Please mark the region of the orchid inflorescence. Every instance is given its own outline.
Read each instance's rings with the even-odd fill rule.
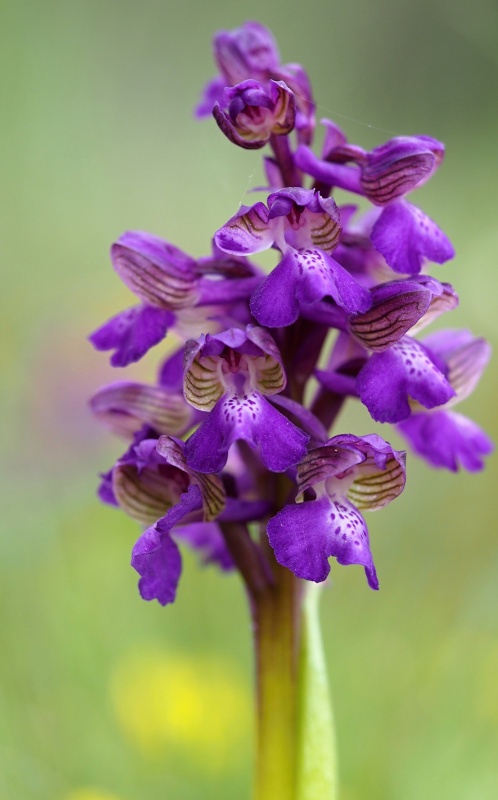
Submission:
[[[96,330],[89,339],[98,350],[112,350],[111,365],[121,368],[139,360],[170,331],[185,342],[162,362],[155,386],[122,380],[101,389],[90,402],[95,415],[130,442],[127,450],[101,479],[100,499],[121,508],[145,527],[131,554],[143,599],[173,602],[181,570],[180,541],[224,569],[239,568],[251,593],[272,581],[271,559],[308,581],[323,582],[330,571],[329,556],[341,564],[362,564],[371,588],[379,588],[363,511],[380,509],[401,493],[405,484],[405,455],[378,435],[329,434],[346,397],[361,401],[376,422],[395,424],[415,452],[436,468],[479,470],[493,446],[480,427],[451,408],[474,389],[489,357],[489,344],[465,330],[441,330],[420,340],[418,333],[438,316],[454,309],[459,301],[453,287],[426,274],[427,262],[445,263],[455,255],[451,243],[439,227],[406,197],[430,178],[442,162],[445,146],[427,135],[396,137],[369,151],[351,143],[333,121],[321,120],[326,132],[320,157],[314,154],[315,108],[309,79],[300,64],[282,65],[271,33],[259,23],[247,22],[240,29],[215,35],[214,52],[220,75],[206,86],[196,115],[211,115],[230,142],[247,149],[272,148],[264,163],[269,190],[267,200],[241,209],[213,235],[211,255],[196,259],[159,237],[140,231],[125,232],[111,248],[112,267],[140,301]],[[371,209],[359,217],[356,205],[337,205],[332,194],[337,187],[371,202]],[[267,275],[251,258],[270,247],[277,251],[278,264]]]

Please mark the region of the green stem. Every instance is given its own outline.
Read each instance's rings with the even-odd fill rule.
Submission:
[[[298,717],[297,694],[300,607],[302,594],[301,582],[288,570],[274,563],[274,584],[256,598],[253,606],[257,673],[257,723],[256,770],[254,800],[294,800],[296,796],[297,721]]]
[[[338,786],[334,730],[318,614],[319,587],[303,583],[287,570],[273,563],[275,583],[254,598],[253,609],[257,666],[257,724],[256,771],[254,800],[337,800]]]
[[[314,584],[308,584],[303,607],[303,617],[299,660],[298,743],[297,787],[296,800],[336,800],[338,793],[338,782],[335,732],[319,618],[319,599],[321,592],[321,586]]]

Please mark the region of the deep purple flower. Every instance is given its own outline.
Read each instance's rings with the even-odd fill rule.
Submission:
[[[168,471],[168,480],[175,482],[176,500],[156,522],[146,529],[133,548],[131,565],[140,573],[139,589],[142,597],[147,600],[157,599],[163,606],[174,600],[181,571],[181,558],[175,539],[183,540],[200,552],[206,563],[216,563],[224,569],[230,569],[233,565],[218,526],[211,524],[214,519],[244,521],[255,520],[266,514],[268,506],[265,502],[227,498],[222,482],[217,476],[197,473],[188,466],[185,456],[184,443],[167,436],[162,436],[154,442],[155,456],[148,442],[149,464],[162,464],[163,475]],[[183,493],[178,494],[180,487]]]
[[[263,165],[271,192],[265,201],[243,208],[213,235],[211,255],[196,259],[161,238],[139,231],[127,231],[111,248],[112,266],[137,299],[137,305],[114,316],[89,337],[97,349],[111,351],[111,364],[122,367],[137,361],[172,330],[180,341],[163,355],[155,385],[125,380],[104,387],[91,399],[92,410],[113,432],[129,440],[129,448],[101,478],[99,494],[103,502],[118,506],[145,527],[131,555],[143,598],[166,604],[174,599],[181,570],[180,542],[193,547],[205,561],[241,571],[254,607],[281,577],[268,547],[247,528],[249,523],[265,524],[277,561],[300,577],[320,583],[328,576],[330,556],[342,564],[362,564],[371,588],[379,588],[362,510],[380,508],[401,493],[405,482],[404,455],[378,436],[329,435],[346,397],[361,401],[375,421],[395,423],[419,455],[438,468],[478,470],[493,446],[484,432],[451,408],[474,389],[489,357],[489,345],[466,331],[441,331],[419,341],[414,337],[435,318],[459,305],[454,287],[421,272],[427,261],[443,264],[454,255],[452,244],[435,223],[406,199],[435,173],[445,156],[443,143],[425,135],[396,137],[368,151],[352,142],[332,120],[322,120],[326,132],[320,155],[311,150],[316,110],[308,75],[298,63],[282,64],[272,33],[257,22],[247,22],[237,29],[217,33],[213,48],[220,75],[207,85],[197,115],[212,114],[229,140],[246,149],[272,148]],[[268,275],[247,258],[271,248],[279,252],[278,263]],[[338,208],[332,194],[337,189],[352,193],[371,205],[356,219],[357,206],[347,200]],[[312,188],[303,188],[303,174],[313,177]],[[318,388],[307,382],[311,375],[318,379]]]
[[[298,317],[301,303],[311,303],[329,295],[340,306],[352,314],[367,311],[371,303],[370,294],[342,267],[330,255],[337,245],[340,233],[340,221],[338,209],[333,198],[324,198],[312,189],[288,188],[271,194],[268,198],[268,206],[258,203],[248,209],[243,209],[215,234],[215,240],[220,249],[233,254],[254,254],[275,245],[284,257],[266,280],[261,283],[251,297],[251,311],[260,324],[270,327],[290,326]]]
[[[272,81],[283,82],[295,96],[297,113],[296,122],[299,140],[309,145],[314,128],[314,104],[311,87],[307,74],[301,65],[293,63],[282,65],[275,41],[270,31],[262,25],[256,22],[249,21],[233,31],[220,31],[214,38],[213,44],[214,54],[221,76],[208,82],[203,91],[201,101],[196,110],[197,117],[202,117],[210,114],[215,104],[223,105],[223,92],[225,87],[232,87],[251,79],[266,86]]]
[[[186,442],[185,449],[188,466],[200,472],[219,472],[225,465],[229,449],[233,442],[242,439],[259,452],[262,462],[270,471],[281,472],[298,462],[304,454],[309,437],[276,410],[264,397],[280,393],[285,387],[286,381],[279,352],[271,336],[261,328],[247,326],[246,330],[231,329],[215,336],[210,335],[187,343],[185,363],[185,398],[194,407],[209,413],[200,426]]]
[[[429,217],[416,207],[404,200],[398,200],[385,207],[374,226],[372,230],[371,239],[373,244],[395,271],[406,274],[416,274],[420,272],[425,259],[441,264],[453,258],[455,254],[453,246],[447,237]]]
[[[271,135],[284,135],[290,133],[295,123],[295,99],[293,94],[283,82],[270,81],[267,88],[253,80],[247,80],[231,88],[225,88],[222,105],[215,103],[213,110],[213,115],[219,127],[229,140],[245,149],[257,149],[263,147],[268,141]]]
[[[248,21],[239,28],[232,31],[221,31],[216,34],[213,41],[215,59],[222,75],[226,81],[225,85],[232,86],[249,78],[261,81],[268,79],[279,66],[280,60],[277,45],[270,31],[258,22]]]
[[[402,274],[418,274],[425,259],[441,264],[454,257],[454,250],[449,240],[433,221],[420,210],[403,199],[407,194],[427,181],[438,167],[444,157],[444,145],[428,136],[396,137],[369,152],[347,143],[341,131],[332,125],[328,130],[322,160],[318,159],[309,148],[303,145],[299,147],[295,155],[296,165],[328,187],[336,186],[365,196],[383,209],[372,230],[371,241],[392,269]]]
[[[443,160],[444,154],[444,144],[428,136],[405,136],[394,138],[366,153],[361,165],[361,185],[365,196],[375,204],[383,206],[404,196],[427,182]]]
[[[89,340],[98,351],[115,350],[110,359],[113,367],[124,367],[141,359],[148,351],[152,347],[156,345],[164,339],[169,329],[175,322],[175,316],[168,310],[146,305],[140,305],[128,309],[120,313],[111,319],[89,336]]]
[[[422,406],[429,409],[445,404],[456,394],[446,376],[447,370],[444,363],[434,352],[423,344],[406,335],[390,348],[373,354],[359,372],[356,385],[357,391],[361,400],[367,407],[373,419],[380,422],[399,422],[407,418],[411,412],[410,400],[417,401]]]
[[[325,580],[330,570],[328,558],[334,556],[340,564],[362,564],[371,588],[378,589],[378,582],[369,543],[368,530],[360,511],[381,509],[402,492],[405,482],[405,453],[393,450],[389,444],[376,435],[364,436],[343,435],[334,437],[321,447],[310,451],[300,463],[297,472],[298,500],[304,498],[304,502],[286,506],[268,522],[267,532],[278,562],[290,569],[299,577],[318,582]],[[314,493],[314,500],[307,496]]]
[[[398,280],[381,284],[371,290],[372,306],[367,312],[349,317],[348,328],[353,337],[369,350],[376,352],[381,352],[391,347],[409,331],[419,330],[427,325],[442,313],[454,309],[458,304],[458,297],[450,284],[443,284],[427,275],[409,280]]]
[[[446,468],[454,472],[461,466],[469,471],[477,471],[483,468],[483,456],[490,454],[493,450],[493,444],[487,435],[474,423],[462,415],[449,410],[454,405],[462,401],[473,392],[486,366],[491,354],[490,346],[484,339],[475,337],[468,331],[443,330],[425,338],[424,343],[446,364],[448,381],[454,390],[454,396],[441,408],[434,411],[427,411],[414,404],[411,416],[399,424],[399,430],[404,435],[415,451],[433,466]]]
[[[116,350],[111,358],[111,365],[122,367],[139,360],[149,349],[163,340],[170,328],[189,331],[190,335],[196,335],[189,315],[192,308],[204,307],[196,312],[195,326],[222,315],[224,306],[247,298],[262,279],[246,259],[227,258],[223,252],[197,261],[163,239],[141,231],[128,231],[111,248],[111,261],[119,276],[141,301],[141,305],[132,307],[112,318],[89,337],[97,350]],[[215,323],[210,329],[217,330],[224,325]]]

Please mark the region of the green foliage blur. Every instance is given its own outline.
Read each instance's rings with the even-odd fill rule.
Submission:
[[[415,199],[455,242],[457,259],[432,273],[455,284],[462,304],[443,325],[466,327],[497,342],[497,149],[498,7],[493,0],[366,0],[252,1],[246,12],[219,0],[174,3],[157,0],[1,0],[0,53],[2,93],[0,215],[2,276],[0,349],[2,442],[0,601],[0,800],[200,800],[249,798],[251,778],[251,629],[243,592],[235,576],[221,577],[187,554],[177,605],[164,609],[140,600],[128,558],[139,528],[117,511],[99,505],[95,497],[96,473],[109,468],[122,447],[89,417],[85,401],[101,384],[119,377],[85,340],[87,334],[134,300],[112,271],[107,254],[111,242],[127,228],[144,229],[167,238],[195,256],[208,254],[211,234],[263,183],[259,154],[231,147],[210,120],[198,124],[191,114],[202,86],[215,72],[210,49],[212,32],[254,18],[269,26],[277,36],[283,60],[303,62],[311,77],[321,116],[333,118],[355,142],[369,148],[396,134],[426,133],[447,143],[445,165]],[[333,580],[323,596],[322,618],[337,721],[343,800],[490,800],[498,796],[498,695],[496,465],[491,458],[487,472],[473,476],[433,471],[410,455],[407,491],[391,507],[367,519],[382,590],[369,592],[361,568],[333,568]],[[474,396],[460,408],[496,437],[497,368],[492,363]],[[368,433],[375,430],[401,444],[357,406],[340,417],[337,432]],[[152,378],[157,357],[154,350],[129,376]]]

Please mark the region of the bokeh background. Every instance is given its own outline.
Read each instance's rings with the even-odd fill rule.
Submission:
[[[188,553],[176,607],[162,608],[139,599],[128,556],[139,531],[133,521],[95,501],[96,472],[109,467],[122,448],[88,416],[86,398],[112,375],[105,355],[92,352],[85,335],[133,300],[111,269],[107,254],[110,243],[127,228],[146,228],[198,256],[208,253],[210,236],[262,182],[258,154],[231,147],[212,122],[195,123],[191,110],[205,81],[215,73],[209,46],[212,33],[254,17],[270,27],[278,38],[283,60],[303,62],[312,78],[320,115],[335,119],[355,142],[369,148],[398,133],[426,133],[447,143],[446,164],[415,199],[455,241],[457,261],[434,270],[435,277],[453,282],[463,301],[449,322],[497,340],[498,8],[494,0],[320,0],[254,0],[247,9],[218,0],[171,2],[156,0],[2,0],[0,34],[1,126],[1,409],[2,435],[0,602],[0,799],[7,800],[209,800],[213,798],[249,798],[252,742],[250,625],[239,581],[200,567]],[[435,473],[410,456],[408,487],[400,500],[368,521],[382,590],[369,592],[361,568],[333,569],[334,581],[323,597],[323,623],[339,738],[343,800],[490,800],[498,795],[497,754],[498,695],[496,465],[477,475]],[[492,363],[474,396],[461,408],[497,438],[497,368]],[[366,412],[356,409],[344,414],[338,429],[363,434],[373,429]],[[153,351],[131,376],[152,377],[157,356]]]

